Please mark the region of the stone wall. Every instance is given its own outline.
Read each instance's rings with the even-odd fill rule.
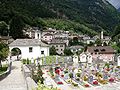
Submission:
[[[7,71],[6,71],[2,74],[0,76],[0,80],[4,79],[6,77],[10,74],[11,70],[12,62],[10,62],[10,64],[8,66]]]
[[[28,65],[23,65],[22,68],[24,77],[26,81],[27,86],[27,90],[36,90],[37,86],[37,84],[35,82],[31,77],[32,75],[30,69],[26,66]]]

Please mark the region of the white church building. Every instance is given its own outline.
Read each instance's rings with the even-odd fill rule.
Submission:
[[[36,32],[35,37],[35,39],[17,39],[10,44],[9,45],[10,52],[13,50],[11,49],[18,48],[21,52],[21,59],[28,59],[26,58],[31,59],[35,59],[46,56],[49,56],[49,46],[41,41],[41,37],[40,39],[41,36],[40,32]]]

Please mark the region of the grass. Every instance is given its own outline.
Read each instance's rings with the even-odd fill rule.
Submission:
[[[45,56],[46,62],[47,65],[54,63],[56,63],[56,56],[47,56],[46,58]],[[58,62],[63,62],[64,61],[64,57],[62,56],[58,56]],[[42,57],[42,63],[44,66],[44,57]]]
[[[8,66],[9,65],[5,64],[0,68],[0,74],[5,73],[3,72],[7,71]]]

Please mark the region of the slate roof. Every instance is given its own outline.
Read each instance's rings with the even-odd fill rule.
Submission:
[[[108,54],[107,53],[109,54],[110,53],[115,53],[115,50],[110,46],[91,46],[93,47],[88,47],[87,50],[88,52],[93,53]]]
[[[53,40],[49,43],[52,44],[65,44],[65,42],[61,39],[51,39]]]
[[[41,41],[42,40],[36,39],[18,39],[14,41],[10,44],[8,45],[11,46],[40,46],[47,47],[49,46]]]

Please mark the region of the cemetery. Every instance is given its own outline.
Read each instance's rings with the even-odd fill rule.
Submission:
[[[88,58],[86,60],[80,61],[78,56],[76,55],[72,56],[74,57],[68,56],[70,57],[56,56],[52,56],[39,58],[38,60],[34,60],[30,62],[30,66],[33,62],[36,65],[34,71],[36,74],[33,78],[37,77],[38,72],[39,72],[43,73],[39,76],[39,78],[41,81],[42,77],[41,79],[40,77],[44,76],[44,74],[48,75],[56,84],[56,86],[61,87],[67,84],[70,88],[75,89],[83,88],[83,90],[86,90],[87,88],[91,88],[95,87],[104,86],[108,84],[120,82],[120,66],[119,57],[117,58],[118,60],[116,64],[114,64],[110,62],[99,62],[99,63],[92,61],[87,61]],[[39,68],[36,66],[40,65],[41,66],[41,70],[42,71],[38,70]],[[44,81],[47,80],[48,77],[44,77]],[[51,85],[46,84],[46,86],[53,86]],[[48,83],[50,84],[51,81],[50,81],[46,83]],[[66,61],[70,60],[69,61],[69,62]],[[90,56],[86,56],[88,57]]]

